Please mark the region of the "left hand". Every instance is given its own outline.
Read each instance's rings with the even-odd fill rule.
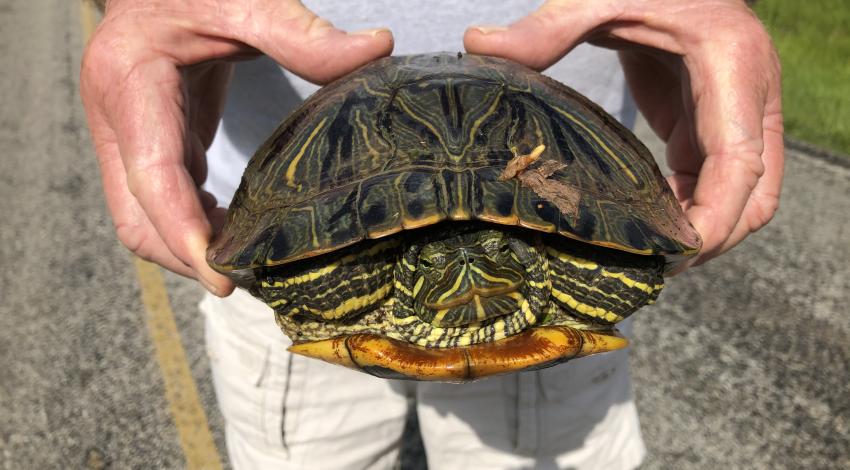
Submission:
[[[583,41],[619,50],[621,62],[637,105],[657,134],[667,142],[667,160],[674,173],[667,179],[688,217],[703,239],[703,250],[690,264],[699,264],[732,248],[753,232],[765,225],[777,211],[782,179],[784,151],[780,85],[780,67],[777,55],[763,26],[743,0],[713,0],[684,2],[680,0],[548,0],[536,11],[508,26],[472,26],[465,32],[465,45],[468,52],[509,58],[536,69],[545,69]]]

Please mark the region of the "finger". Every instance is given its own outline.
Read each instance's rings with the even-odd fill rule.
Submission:
[[[508,26],[473,26],[467,29],[464,36],[465,49],[471,53],[497,56],[511,59],[538,70],[543,70],[559,60],[586,37],[594,28],[613,19],[615,11],[607,2],[563,1],[550,0],[546,2],[534,12]]]
[[[711,13],[724,21],[708,21],[698,28],[688,28],[674,18],[666,22],[653,19],[643,24],[627,22],[610,27],[609,34],[621,40],[638,42],[681,55],[681,108],[670,115],[676,117],[669,129],[667,153],[671,169],[684,181],[693,181],[692,176],[698,176],[695,186],[680,185],[679,190],[693,191],[686,199],[687,215],[703,238],[703,249],[696,262],[702,262],[727,250],[767,222],[776,210],[782,175],[781,120],[778,61],[766,32],[748,9],[735,2],[717,2]],[[685,4],[679,13],[696,18],[693,8],[701,8],[696,4]],[[650,104],[664,101],[662,96],[656,96]],[[777,118],[780,124],[770,123]],[[724,41],[715,40],[722,35]],[[671,96],[668,101],[679,100]]]
[[[142,209],[127,188],[126,174],[114,133],[108,125],[100,107],[91,105],[92,95],[83,93],[82,98],[90,104],[85,108],[101,172],[104,194],[119,241],[137,256],[156,263],[172,271],[192,279],[197,277],[193,269],[175,257],[162,240]]]
[[[223,208],[217,207],[211,210],[208,214],[208,217],[213,228],[214,233],[219,233],[222,229],[226,220],[226,215],[227,211]]]
[[[218,62],[214,63],[207,63],[182,69],[185,85],[186,99],[189,103],[188,112],[187,127],[192,130],[197,138],[200,150],[205,151],[211,144],[218,127],[219,119],[224,110],[227,86],[231,79],[234,68],[232,63]]]
[[[206,263],[204,255],[210,231],[195,185],[185,166],[186,146],[192,146],[186,136],[180,73],[173,63],[157,55],[155,49],[133,48],[131,43],[92,42],[87,50],[81,75],[81,90],[101,167],[106,196],[119,239],[134,253],[181,274],[198,279],[209,291],[224,296],[234,288],[228,279],[213,271]],[[202,167],[196,169],[200,180],[205,173]],[[123,60],[113,60],[116,53]],[[106,32],[114,25],[106,24]]]
[[[781,112],[775,113],[771,111],[765,119],[764,134],[764,151],[761,156],[764,163],[764,173],[759,179],[744,207],[741,215],[729,236],[713,251],[708,251],[698,257],[694,264],[701,264],[711,258],[730,249],[739,243],[749,235],[767,224],[775,214],[778,208],[784,170],[784,147]]]
[[[680,77],[682,72],[681,60],[677,57],[672,60],[663,60],[657,52],[653,53],[646,51],[620,51],[618,55],[632,95],[638,107],[655,133],[664,141],[668,142],[676,124],[676,116],[682,115],[683,107],[682,85]],[[668,73],[658,73],[667,69]]]
[[[193,268],[187,265],[174,256],[162,240],[154,227],[150,222],[142,209],[127,189],[126,178],[123,164],[118,155],[117,144],[101,146],[99,153],[103,185],[107,203],[119,241],[133,253],[142,258],[156,263],[172,271],[187,277],[193,278],[197,277]]]
[[[688,215],[695,227],[703,236],[703,260],[721,253],[741,240],[747,234],[763,225],[755,220],[755,213],[769,208],[761,205],[769,194],[778,197],[782,174],[781,129],[765,131],[765,124],[776,116],[781,116],[778,63],[767,39],[751,33],[728,45],[716,45],[685,57],[686,64],[691,74],[697,140],[705,158]]]
[[[221,295],[232,289],[232,283],[225,277],[211,269],[205,259],[205,250],[211,235],[211,229],[197,192],[197,187],[185,164],[185,156],[189,151],[185,125],[184,96],[180,91],[180,73],[170,62],[160,59],[136,65],[125,81],[121,92],[113,97],[120,106],[109,106],[113,111],[109,117],[116,136],[116,140],[126,175],[127,187],[171,254],[194,271],[197,278],[214,294]]]
[[[687,211],[692,203],[693,199],[693,195],[697,182],[697,176],[691,174],[675,173],[666,178],[668,183],[682,208]]]
[[[661,51],[620,51],[619,57],[633,97],[642,113],[653,130],[666,144],[666,153],[669,168],[678,174],[697,175],[703,161],[703,156],[696,142],[694,131],[692,92],[689,81],[690,77],[680,57]],[[688,193],[689,199],[693,193]]]
[[[197,275],[192,267],[187,265],[173,255],[133,196],[127,189],[124,169],[121,160],[117,157],[103,160],[102,177],[106,198],[118,239],[126,247],[137,256],[156,263],[170,270],[186,277],[197,279]],[[216,198],[208,192],[201,192],[200,196],[205,211],[209,214],[222,210],[216,208]],[[222,290],[222,295],[227,294],[228,290]]]
[[[205,213],[208,215],[211,211],[217,207],[217,200],[215,196],[211,193],[207,191],[203,190],[199,190],[199,197]]]
[[[257,3],[264,9],[269,9],[267,15],[260,14],[258,23],[254,32],[257,42],[252,44],[264,51],[284,67],[303,78],[316,83],[326,83],[345,74],[370,61],[391,54],[394,43],[392,34],[387,28],[378,28],[348,33],[334,27],[331,23],[315,14],[298,1],[283,2],[288,6],[281,9],[279,0],[265,0]]]
[[[194,130],[189,130],[187,136],[184,164],[188,170],[196,186],[199,187],[206,181],[207,175],[206,146],[203,144],[202,139]]]
[[[214,50],[210,44],[192,44],[185,36],[157,38],[153,41],[162,41],[162,50],[167,50],[179,64],[185,65],[198,63],[211,58],[219,58],[256,49],[270,56],[285,68],[310,81],[317,83],[326,83],[372,60],[390,54],[394,45],[392,33],[385,27],[347,33],[335,27],[328,21],[318,16],[296,0],[221,1],[218,9],[180,11],[181,6],[175,6],[176,11],[168,12],[172,16],[184,15],[198,20],[182,32],[186,35],[205,38],[210,43],[216,38]],[[178,50],[173,47],[174,41],[182,41],[185,45]]]

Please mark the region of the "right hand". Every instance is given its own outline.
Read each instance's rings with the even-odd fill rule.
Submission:
[[[298,0],[195,0],[176,2],[165,0],[108,0],[104,17],[85,50],[81,73],[81,94],[102,174],[104,190],[119,240],[132,252],[177,273],[199,280],[212,293],[223,297],[233,290],[232,282],[206,265],[205,251],[212,233],[211,219],[218,217],[215,198],[199,189],[206,176],[205,151],[210,144],[220,118],[232,66],[227,62],[264,53],[297,75],[316,83],[325,83],[393,50],[393,36],[386,28],[346,34],[304,7]]]

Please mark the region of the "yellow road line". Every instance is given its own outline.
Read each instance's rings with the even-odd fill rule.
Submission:
[[[153,264],[134,257],[134,261],[141,291],[141,298],[146,312],[146,322],[155,351],[157,362],[162,373],[166,397],[172,418],[179,436],[186,463],[188,469],[207,469],[214,470],[222,468],[221,460],[210,431],[208,422],[198,394],[197,388],[191,373],[172,311],[162,275],[159,267]],[[87,42],[96,27],[98,15],[92,1],[81,0],[80,19],[84,38]]]
[[[88,0],[81,0],[81,6],[80,17],[83,35],[86,43],[93,33],[96,27],[98,15],[97,9],[92,1]]]
[[[166,396],[172,417],[177,429],[188,469],[222,469],[221,462],[209,428],[208,422],[199,398],[196,386],[191,374],[170,305],[162,275],[158,266],[134,257],[140,285],[142,299],[146,312],[146,321],[155,350],[157,360],[163,376]]]

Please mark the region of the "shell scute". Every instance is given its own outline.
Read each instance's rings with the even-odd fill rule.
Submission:
[[[320,90],[287,119],[251,159],[221,235],[212,244],[207,255],[211,265],[223,272],[279,264],[342,248],[365,238],[375,238],[445,220],[483,220],[560,234],[593,244],[641,254],[659,254],[671,258],[695,254],[701,242],[684,215],[647,149],[626,129],[589,100],[554,80],[507,60],[469,55],[430,54],[380,59]],[[565,212],[515,179],[499,181],[500,174],[510,160],[542,145],[546,146],[541,158],[563,164],[551,177],[579,194],[575,213]]]

